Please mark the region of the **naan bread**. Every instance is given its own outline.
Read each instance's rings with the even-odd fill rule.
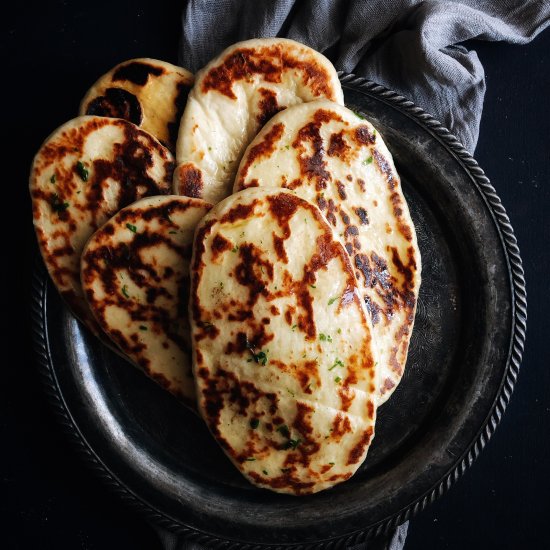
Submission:
[[[95,230],[123,207],[145,196],[169,193],[174,164],[172,154],[152,136],[127,121],[101,117],[84,116],[73,119],[56,130],[44,143],[35,157],[30,176],[30,190],[32,199],[34,223],[40,249],[51,278],[74,313],[97,334],[101,333],[86,303],[80,282],[80,256],[86,242]]]
[[[318,101],[292,107],[272,118],[249,146],[241,162],[235,184],[235,191],[248,187],[283,187],[293,190],[301,197],[317,205],[349,253],[363,296],[372,319],[375,340],[380,350],[380,386],[381,402],[387,400],[401,379],[405,366],[421,279],[421,261],[415,231],[392,158],[380,135],[368,121],[346,108],[327,101]]]
[[[208,212],[210,205],[199,199],[174,196],[145,198],[123,209],[99,229],[89,240],[82,255],[81,268],[82,285],[89,305],[100,326],[130,360],[172,393],[182,398],[190,405],[196,406],[195,389],[191,370],[189,324],[187,313],[189,294],[189,269],[194,231],[199,220]]]
[[[174,176],[174,193],[202,198],[212,203],[216,203],[230,194],[238,165],[244,150],[263,124],[279,111],[291,105],[323,98],[343,104],[343,93],[334,67],[324,56],[306,46],[287,39],[272,38],[248,40],[231,46],[199,72],[188,100],[180,126],[176,152],[177,169]]]
[[[179,124],[186,102],[189,91],[193,84],[194,76],[187,70],[156,59],[142,58],[125,61],[116,66],[97,81],[86,94],[80,105],[79,115],[93,115],[120,118],[130,121],[157,138],[160,142],[171,150],[175,150]]]
[[[192,264],[190,314],[199,410],[217,441],[239,470],[254,484],[279,492],[297,494],[315,493],[350,478],[364,459],[374,434],[377,395],[376,360],[369,320],[358,291],[349,258],[317,208],[292,193],[279,189],[250,189],[231,196],[212,209],[197,227]]]

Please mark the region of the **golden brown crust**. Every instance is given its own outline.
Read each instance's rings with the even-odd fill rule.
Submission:
[[[235,50],[218,65],[210,69],[203,77],[201,85],[202,93],[215,91],[235,100],[237,99],[233,91],[233,83],[240,81],[248,80],[255,75],[260,75],[265,82],[278,84],[282,82],[282,74],[289,69],[295,70],[301,79],[303,84],[309,86],[315,96],[324,97],[333,101],[337,101],[331,81],[331,77],[325,67],[312,58],[306,60],[302,56],[298,56],[296,50],[290,47],[285,43],[275,43],[262,47],[250,48],[242,47]]]
[[[97,333],[97,325],[90,314],[81,291],[79,267],[80,255],[86,241],[92,233],[121,208],[144,196],[165,194],[169,191],[174,163],[171,154],[156,139],[127,121],[100,117],[79,117],[61,127],[44,143],[34,160],[30,180],[34,224],[41,252],[52,279],[75,314]]]
[[[373,433],[375,410],[375,364],[368,320],[357,292],[353,269],[347,255],[317,208],[292,193],[281,191],[249,190],[224,200],[201,223],[195,237],[190,306],[199,408],[212,433],[233,462],[253,483],[281,492],[305,494],[317,491],[349,478],[364,457]],[[325,291],[329,287],[339,294],[330,304],[335,326],[327,318]],[[298,227],[308,226],[313,234],[304,243]]]
[[[81,256],[81,278],[87,301],[96,319],[103,330],[127,357],[165,388],[193,407],[196,401],[191,371],[189,329],[187,310],[189,294],[189,266],[194,226],[211,206],[197,199],[171,196],[143,199],[122,210],[94,233]]]

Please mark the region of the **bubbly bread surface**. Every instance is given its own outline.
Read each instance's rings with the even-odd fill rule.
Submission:
[[[155,136],[164,145],[174,152],[178,133],[179,124],[194,77],[188,70],[163,61],[149,58],[130,59],[117,65],[94,83],[81,102],[79,114],[121,118],[129,121]]]
[[[229,47],[197,74],[195,85],[190,93],[180,126],[176,152],[177,168],[174,178],[174,193],[202,198],[212,203],[216,203],[231,193],[234,177],[241,157],[246,147],[264,123],[279,111],[291,105],[323,98],[343,104],[343,93],[334,67],[323,55],[302,44],[286,39],[271,38],[247,40]]]
[[[91,116],[83,116],[71,120],[53,132],[40,149],[34,159],[30,176],[30,188],[33,210],[33,219],[40,249],[51,278],[74,313],[96,333],[100,332],[85,300],[80,281],[80,257],[87,240],[98,228],[123,207],[143,197],[169,193],[174,164],[172,154],[152,136],[126,120]]]
[[[263,128],[248,148],[241,162],[235,182],[235,191],[251,187],[283,187],[294,191],[301,197],[317,205],[350,256],[362,294],[372,319],[374,337],[380,352],[380,402],[387,400],[401,379],[404,371],[409,343],[413,328],[416,305],[421,279],[421,261],[415,231],[392,158],[381,136],[369,122],[345,107],[326,101],[317,101],[294,106],[274,116]]]
[[[279,492],[301,495],[326,489],[351,477],[363,461],[373,438],[377,399],[376,356],[369,320],[358,290],[348,255],[317,208],[289,191],[278,189],[249,189],[228,198],[213,208],[200,223],[196,232],[192,264],[190,310],[194,358],[193,367],[196,380],[199,410],[217,441],[236,466],[253,484]]]
[[[81,266],[82,285],[89,305],[100,326],[130,360],[172,393],[182,398],[191,406],[195,406],[195,389],[191,370],[190,331],[187,313],[189,294],[189,268],[194,230],[200,219],[208,212],[210,205],[199,199],[175,196],[146,197],[119,212],[90,237],[82,255]]]

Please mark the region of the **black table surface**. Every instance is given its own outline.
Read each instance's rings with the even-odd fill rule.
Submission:
[[[35,249],[27,184],[30,161],[43,140],[54,128],[74,116],[80,99],[93,80],[119,61],[135,57],[154,57],[175,63],[180,25],[178,4],[167,1],[70,3],[59,1],[40,3],[14,2],[1,19],[0,50],[2,57],[3,128],[1,178],[4,187],[2,269],[1,315],[4,356],[0,400],[1,423],[0,547],[10,549],[161,549],[155,530],[110,493],[82,463],[64,437],[43,394],[31,351],[28,299]],[[529,306],[527,344],[518,384],[500,427],[478,460],[447,494],[415,518],[410,525],[406,549],[506,549],[547,547],[547,496],[550,492],[550,372],[547,349],[550,339],[546,311],[550,311],[548,286],[550,225],[547,218],[550,205],[550,120],[548,100],[550,89],[550,31],[546,31],[527,46],[471,42],[486,69],[487,92],[479,142],[475,156],[496,188],[516,230],[526,273]]]

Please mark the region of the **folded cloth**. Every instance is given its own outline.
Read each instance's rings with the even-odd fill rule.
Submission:
[[[457,136],[469,151],[474,152],[477,141],[485,91],[484,71],[475,51],[469,50],[460,43],[475,39],[525,44],[533,38],[550,23],[550,0],[464,0],[458,1],[410,0],[257,0],[250,2],[244,0],[188,0],[183,12],[180,64],[193,71],[198,70],[226,47],[238,41],[256,37],[287,37],[306,44],[328,56],[338,69],[364,76],[401,94],[437,118]]]
[[[399,526],[388,536],[380,536],[366,543],[356,545],[349,548],[349,550],[402,550],[406,539],[408,525],[408,521]],[[187,539],[183,536],[179,536],[164,529],[157,526],[154,526],[162,546],[163,550],[206,550],[203,546]]]

